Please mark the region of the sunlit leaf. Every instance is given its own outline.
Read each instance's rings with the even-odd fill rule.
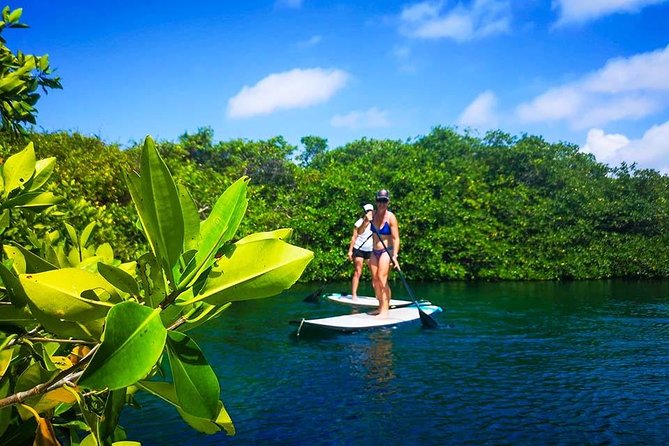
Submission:
[[[142,152],[140,163],[140,182],[141,198],[144,202],[142,207],[150,224],[145,224],[148,238],[153,241],[152,245],[157,248],[156,256],[164,263],[165,272],[171,275],[171,269],[177,262],[182,252],[184,239],[184,222],[177,190],[171,175],[164,161],[158,152],[152,139],[147,136]]]
[[[54,170],[56,163],[56,157],[49,157],[49,158],[37,160],[35,167],[35,176],[34,176],[30,186],[30,190],[34,191],[42,186],[47,182]]]
[[[286,241],[292,236],[293,230],[292,228],[282,228],[273,231],[261,232],[251,234],[237,241],[236,244],[248,243],[250,242],[267,239],[277,239]]]
[[[16,243],[12,243],[12,247],[20,252],[23,257],[25,264],[25,273],[39,273],[57,269],[57,267]],[[5,247],[5,252],[10,256],[9,250]],[[16,255],[12,253],[10,258],[16,258]],[[16,273],[19,273],[18,269]]]
[[[10,192],[19,188],[32,178],[35,170],[36,161],[33,143],[31,141],[23,150],[9,157],[5,162],[3,168],[4,189],[3,198],[7,198]]]
[[[64,268],[56,270],[39,273],[19,275],[19,280],[30,302],[42,312],[55,317],[71,321],[85,322],[89,320],[104,317],[115,302],[121,301],[115,289],[99,275],[88,271],[74,268]],[[88,290],[95,290],[98,300],[82,297],[82,293]]]
[[[213,267],[201,292],[191,300],[195,301],[205,299],[209,304],[219,305],[232,301],[260,298],[276,295],[293,285],[297,280],[313,257],[313,252],[289,244],[277,239],[263,239],[247,243],[236,244],[222,258],[218,259],[217,264]]]
[[[0,264],[0,277],[12,304],[18,309],[24,307],[28,300],[17,276],[7,269],[4,264]],[[3,317],[7,317],[7,314],[0,311],[0,321]]]
[[[231,185],[219,198],[207,219],[201,223],[198,244],[198,250],[195,256],[195,268],[182,278],[180,285],[181,289],[192,285],[201,273],[213,264],[217,252],[222,245],[233,237],[246,211],[248,201],[246,197],[249,178],[243,177]]]
[[[91,222],[86,226],[82,232],[80,239],[80,244],[82,248],[86,246],[91,235],[96,226],[96,222]]]
[[[101,344],[85,371],[80,380],[80,385],[93,389],[119,389],[133,384],[147,375],[162,353],[167,335],[167,331],[161,322],[159,309],[153,309],[133,302],[129,301],[118,304],[111,309],[108,314]]]
[[[184,252],[190,250],[197,249],[198,238],[200,230],[200,217],[194,202],[188,191],[183,184],[178,184],[178,190],[184,221]]]

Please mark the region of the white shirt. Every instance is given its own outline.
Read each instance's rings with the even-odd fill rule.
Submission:
[[[363,233],[358,235],[356,240],[354,244],[354,249],[358,249],[362,251],[370,252],[373,248],[373,241],[371,236],[372,232],[370,223],[368,224]],[[359,228],[364,222],[362,217],[355,222],[355,228]]]

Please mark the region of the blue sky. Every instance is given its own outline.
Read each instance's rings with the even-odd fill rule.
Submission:
[[[10,6],[24,8],[23,21],[32,27],[27,30],[9,30],[4,33],[10,48],[50,56],[65,89],[51,92],[39,102],[38,124],[42,129],[78,131],[124,145],[150,134],[159,139],[175,140],[179,135],[210,125],[218,141],[234,138],[261,139],[282,135],[295,146],[303,135],[327,137],[332,148],[363,137],[405,139],[427,134],[433,126],[454,126],[482,134],[493,128],[515,134],[537,134],[552,142],[569,141],[613,166],[624,160],[669,173],[669,0],[592,0],[352,1],[273,0],[176,2],[172,1],[58,2],[33,0]]]

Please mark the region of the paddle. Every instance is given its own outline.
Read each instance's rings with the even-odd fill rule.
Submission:
[[[326,285],[325,282],[321,287],[314,292],[305,297],[303,301],[305,302],[316,303],[318,302],[323,291]],[[335,272],[334,276],[337,276],[343,269],[345,267],[349,264],[349,260],[347,259]],[[360,246],[364,245],[372,236],[374,234],[370,234]],[[355,251],[360,250],[356,248]]]
[[[438,327],[438,324],[434,318],[423,311],[420,307],[414,294],[398,264],[395,263],[383,239],[375,226],[371,224],[372,231],[376,234],[379,240],[380,240],[385,251],[389,255],[391,263],[395,266],[405,288],[418,311],[422,326],[425,328],[433,329]]]

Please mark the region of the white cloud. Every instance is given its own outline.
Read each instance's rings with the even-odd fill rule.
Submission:
[[[638,119],[648,116],[669,105],[669,63],[669,46],[652,52],[639,54],[628,58],[618,58],[608,61],[604,67],[574,82],[551,88],[528,102],[519,105],[516,110],[518,118],[525,122],[567,121],[573,128],[579,129],[596,126],[602,126],[610,122],[628,119]]]
[[[586,143],[582,148],[583,151],[595,155],[598,161],[603,162],[609,162],[617,159],[619,150],[629,144],[629,139],[625,136],[621,134],[606,134],[602,129],[594,128],[588,131]]]
[[[559,10],[559,16],[558,25],[563,25],[569,23],[576,23],[594,20],[600,17],[616,13],[630,13],[637,12],[643,8],[650,5],[662,3],[667,0],[553,0],[553,8]]]
[[[302,48],[306,48],[315,46],[319,44],[322,40],[322,36],[320,35],[314,35],[308,39],[303,41],[298,42],[298,46]]]
[[[497,118],[496,111],[497,99],[495,94],[491,91],[485,91],[477,96],[472,103],[467,106],[458,119],[458,124],[463,126],[492,128],[497,126],[498,119]]]
[[[390,126],[390,122],[388,118],[388,112],[384,110],[381,110],[376,107],[372,107],[366,111],[353,111],[344,115],[336,115],[331,118],[331,125],[334,127],[343,127],[351,129],[364,129],[384,127]]]
[[[636,162],[640,167],[657,169],[664,173],[669,173],[669,121],[662,124],[654,126],[647,130],[640,139],[630,140],[623,134],[606,134],[602,129],[594,128],[588,132],[586,144],[582,147],[583,151],[594,154],[597,160],[612,165],[617,165],[624,161],[629,164]]]
[[[301,0],[276,0],[275,5],[275,7],[283,8],[287,8],[298,9],[302,6],[303,1]]]
[[[232,118],[243,118],[270,114],[278,110],[304,108],[327,101],[347,83],[349,76],[344,70],[314,68],[312,69],[294,69],[290,71],[268,75],[253,86],[245,86],[233,97],[228,100],[228,116]]]
[[[434,39],[449,38],[460,42],[467,41],[509,31],[511,19],[511,9],[508,0],[475,0],[468,6],[459,3],[450,10],[444,10],[445,1],[427,1],[404,7],[399,17],[400,23],[400,31],[410,37],[424,39]]]

